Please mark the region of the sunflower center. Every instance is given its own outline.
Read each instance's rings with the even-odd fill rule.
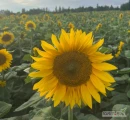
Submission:
[[[2,40],[6,42],[11,40],[11,36],[9,34],[5,34],[2,38]]]
[[[30,28],[33,28],[33,24],[31,23],[30,22],[27,26]]]
[[[6,57],[2,54],[0,54],[0,65],[3,65],[6,61]]]
[[[80,85],[84,83],[88,80],[89,80],[92,69],[91,63],[87,56],[83,53],[80,53],[75,51],[73,52],[66,52],[61,55],[58,56],[54,59],[53,74],[58,78],[59,82],[65,85],[70,86],[76,86]]]

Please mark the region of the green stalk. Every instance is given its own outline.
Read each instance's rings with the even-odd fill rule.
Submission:
[[[68,120],[73,120],[73,108],[72,110],[70,106],[68,106]]]

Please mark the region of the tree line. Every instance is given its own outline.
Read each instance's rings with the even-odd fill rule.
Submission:
[[[99,6],[98,3],[96,8],[95,8],[91,6],[87,7],[81,6],[83,7],[73,8],[69,8],[71,7],[66,8],[59,6],[60,7],[55,7],[55,10],[51,11],[46,7],[47,8],[36,8],[28,10],[27,11],[23,8],[21,12],[17,12],[20,14],[23,13],[28,14],[32,14],[47,13],[51,12],[54,13],[58,13],[73,12],[80,12],[95,11],[101,11],[116,10],[130,10],[130,0],[129,1],[129,2],[123,4],[119,7],[113,7],[112,5],[110,6],[104,5],[106,6]],[[4,14],[9,15],[13,13],[12,11],[6,10],[2,10],[1,9],[0,14]]]

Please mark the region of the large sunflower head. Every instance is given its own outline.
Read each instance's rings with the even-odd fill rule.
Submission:
[[[3,32],[0,37],[0,44],[8,45],[12,43],[14,40],[14,34],[10,32]]]
[[[7,51],[5,50],[7,49],[1,49],[0,52],[0,72],[10,67],[12,59],[12,55]]]
[[[32,21],[27,21],[25,25],[25,29],[28,31],[32,29],[34,29],[35,31],[36,27],[36,24]]]
[[[32,57],[35,61],[31,66],[38,71],[28,74],[32,77],[38,77],[42,79],[39,82],[35,84],[33,88],[34,90],[38,89],[40,96],[45,96],[46,99],[52,98],[54,102],[54,106],[56,106],[62,101],[63,103],[64,101],[66,106],[70,105],[72,109],[76,104],[80,106],[82,102],[83,103],[91,108],[92,108],[92,96],[97,102],[101,103],[100,93],[101,93],[106,96],[106,89],[110,90],[114,89],[110,87],[113,82],[115,82],[114,78],[107,72],[113,70],[117,69],[116,67],[110,64],[105,62],[106,61],[111,59],[114,57],[110,54],[105,54],[98,51],[99,47],[101,47],[104,41],[103,39],[99,40],[96,44],[93,44],[93,40],[92,31],[88,34],[85,33],[80,30],[75,31],[71,29],[70,33],[66,33],[66,31],[62,30],[61,33],[59,41],[55,35],[52,35],[52,42],[54,46],[51,45],[44,41],[41,42],[41,46],[46,51],[44,51],[37,49],[38,54],[42,57]]]

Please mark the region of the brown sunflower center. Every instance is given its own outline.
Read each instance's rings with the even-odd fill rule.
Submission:
[[[33,28],[34,27],[32,23],[30,23],[26,26],[28,26],[28,28]]]
[[[11,35],[7,34],[5,34],[2,38],[3,41],[7,42],[11,40]]]
[[[70,86],[76,86],[80,85],[84,83],[88,80],[89,80],[92,69],[91,63],[87,56],[85,54],[81,53],[74,51],[76,52],[69,52],[63,53],[63,54],[58,56],[54,59],[53,74],[58,78],[59,82],[65,85]]]
[[[2,54],[0,54],[0,65],[3,65],[6,61],[6,57]]]

